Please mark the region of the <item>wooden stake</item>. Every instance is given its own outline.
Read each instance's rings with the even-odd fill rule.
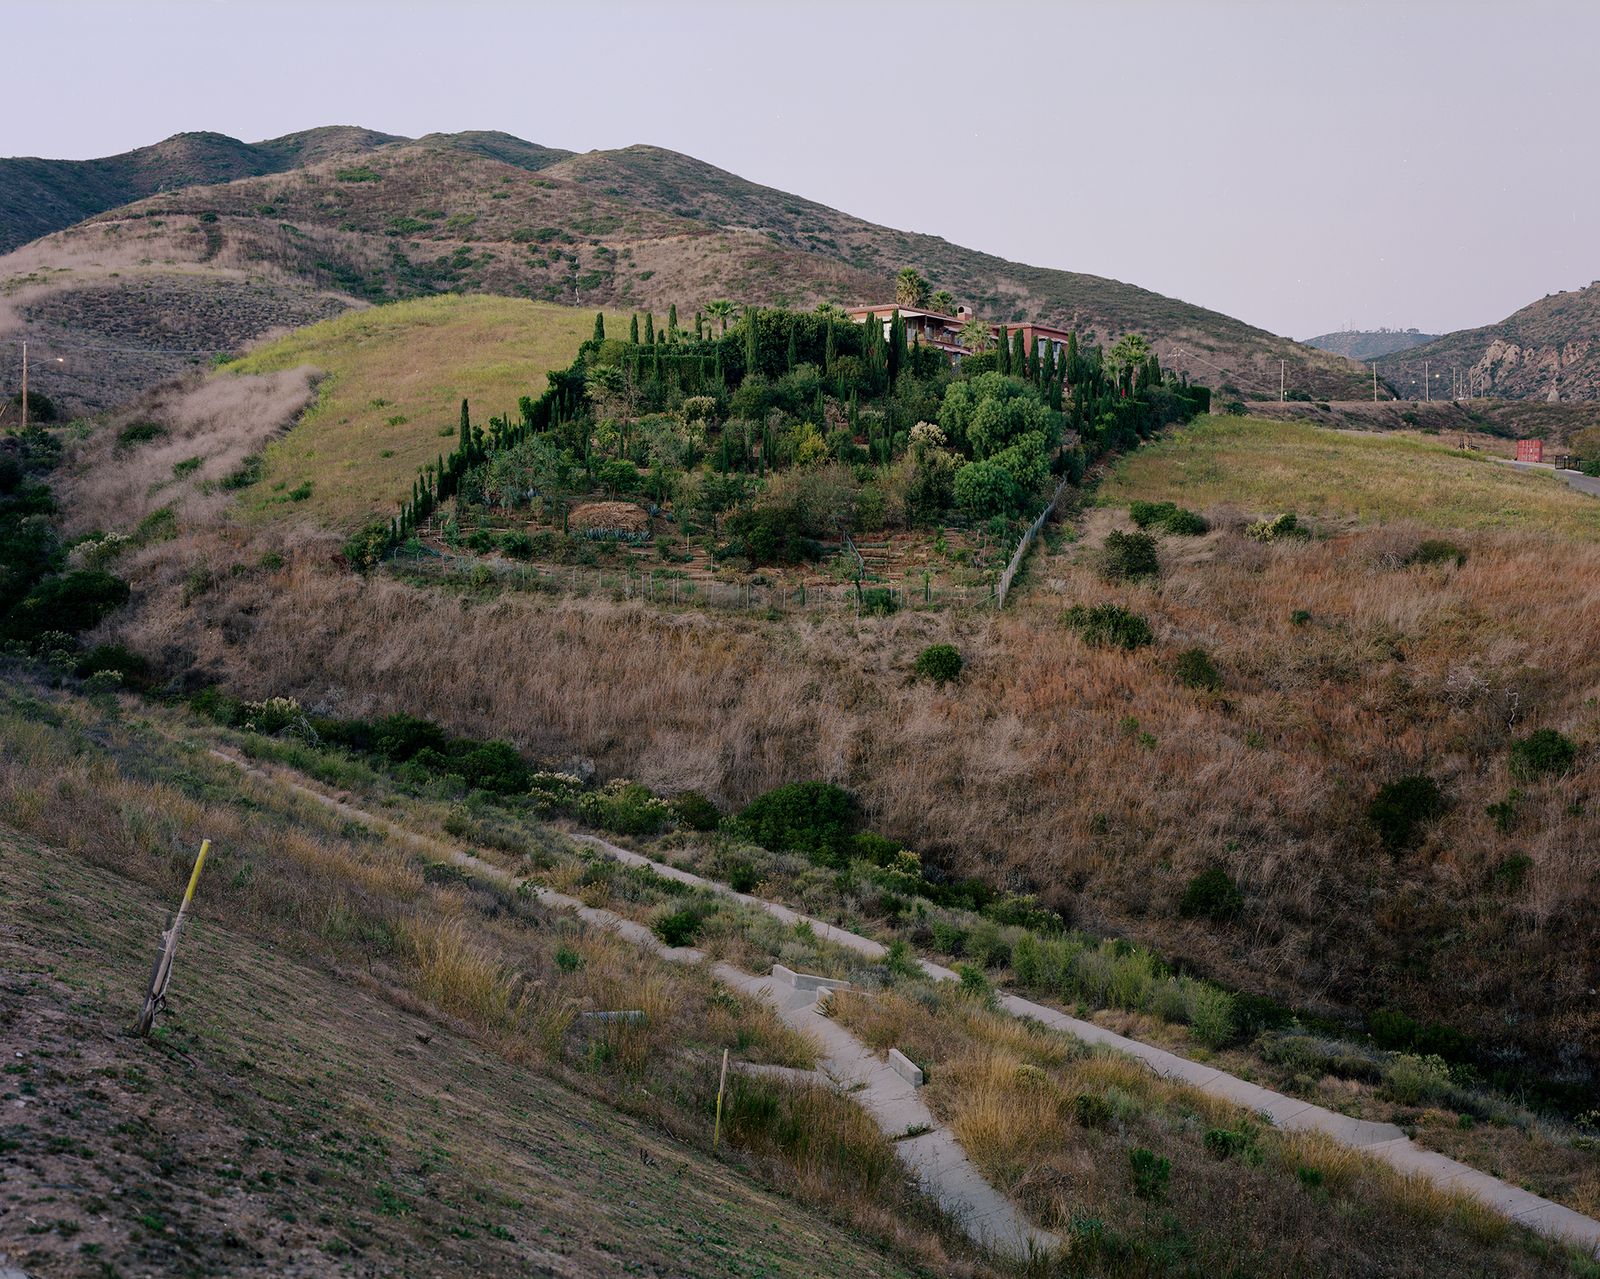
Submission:
[[[202,842],[182,901],[170,927],[163,935],[163,946],[152,970],[149,987],[135,1032],[141,1037],[147,1036],[152,1026],[156,1012],[163,1002],[167,986],[170,979],[180,928],[183,923],[209,850],[211,841],[207,839]]]
[[[720,1124],[722,1115],[724,1094],[729,1058],[729,1051],[726,1047],[723,1053],[717,1098],[713,1140],[713,1152],[717,1149],[720,1137]]]

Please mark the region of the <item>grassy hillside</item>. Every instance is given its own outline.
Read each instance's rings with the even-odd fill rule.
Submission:
[[[1365,522],[1411,521],[1441,530],[1504,530],[1585,541],[1600,540],[1600,503],[1550,475],[1521,473],[1439,443],[1329,430],[1311,425],[1246,418],[1215,418],[1171,435],[1127,458],[1101,488],[1101,500],[1114,504],[1134,498],[1171,501],[1201,509],[1229,501],[1251,511],[1290,510],[1337,520],[1349,516]]]
[[[5,912],[0,1020],[9,1029],[0,1228],[12,1263],[36,1273],[325,1274],[347,1266],[371,1274],[445,1274],[904,1275],[909,1269],[851,1228],[767,1187],[779,1182],[818,1203],[831,1166],[824,1136],[799,1166],[727,1143],[714,1159],[704,1130],[720,1037],[757,1059],[788,1032],[692,971],[680,971],[514,899],[427,878],[415,849],[322,812],[173,739],[182,726],[162,716],[130,726],[112,706],[52,696],[8,680],[0,684],[0,788],[9,824],[0,828],[0,900]],[[202,833],[216,842],[172,980],[170,1007],[147,1042],[127,1035],[162,928]],[[595,1035],[575,1020],[578,1008],[646,1006],[652,1032]],[[831,1106],[854,1116],[852,1104],[836,1098],[811,1115],[820,1136]],[[951,1264],[934,1242],[923,1255],[931,1267]],[[881,1136],[871,1153],[891,1165]]]
[[[21,320],[66,343],[71,330],[54,331],[43,307],[80,309],[85,288],[114,291],[130,332],[116,347],[157,348],[161,323],[140,324],[139,317],[160,302],[144,296],[145,276],[263,280],[275,288],[376,301],[448,291],[485,292],[579,305],[663,311],[675,303],[686,318],[712,298],[798,306],[889,297],[895,272],[909,264],[997,321],[1031,318],[1077,327],[1088,340],[1108,345],[1124,332],[1138,331],[1155,340],[1167,365],[1214,383],[1228,378],[1248,394],[1278,387],[1278,359],[1288,360],[1291,386],[1323,398],[1359,395],[1363,373],[1348,362],[1194,305],[1106,278],[1010,262],[927,236],[881,227],[668,151],[642,146],[576,155],[497,134],[472,133],[399,141],[290,168],[281,156],[239,181],[167,191],[30,245],[0,263],[0,284]],[[149,385],[160,361],[136,351],[108,355],[130,390]],[[47,370],[53,389],[87,404],[72,368]],[[239,337],[221,329],[184,344],[199,348],[230,348]]]
[[[246,508],[257,512],[296,513],[341,526],[359,522],[374,512],[388,513],[407,492],[420,468],[452,448],[458,432],[460,400],[469,399],[479,426],[493,413],[515,414],[518,396],[543,393],[546,371],[570,365],[580,343],[593,334],[594,312],[512,299],[452,295],[361,310],[292,333],[227,366],[221,377],[273,373],[307,364],[325,373],[316,405],[265,452],[261,480],[244,494]],[[626,324],[625,318],[613,314],[611,324]]]
[[[1498,323],[1448,334],[1403,353],[1407,365],[1429,360],[1436,370],[1450,366],[1461,368],[1472,394],[1521,399],[1593,400],[1600,397],[1600,347],[1594,340],[1600,329],[1600,281],[1585,287],[1551,294],[1524,307]]]

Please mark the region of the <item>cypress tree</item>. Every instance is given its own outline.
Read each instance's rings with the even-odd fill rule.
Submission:
[[[695,339],[697,343],[703,341],[703,328],[702,313],[697,310],[695,314]]]
[[[905,337],[903,320],[897,307],[891,317],[886,360],[889,384],[893,387],[901,367]]]
[[[750,306],[744,313],[745,327],[745,377],[751,376],[759,371],[759,348],[757,330],[758,309]]]
[[[1054,342],[1046,341],[1038,375],[1039,384],[1044,388],[1049,388],[1054,384],[1055,376],[1055,365]]]
[[[717,343],[715,354],[715,366],[714,371],[715,383],[719,388],[725,387],[726,379],[723,364],[721,343]]]
[[[1026,350],[1021,329],[1018,329],[1013,336],[1013,346],[1011,360],[1011,371],[1014,376],[1023,377],[1026,373]]]
[[[604,317],[603,312],[596,312],[593,339],[598,342],[605,339]]]
[[[647,345],[654,344],[655,340],[655,333],[653,321],[653,314],[647,311],[645,318],[644,340]]]
[[[1039,362],[1038,339],[1036,334],[1029,343],[1027,358],[1027,374],[1029,382],[1038,384],[1040,368]]]
[[[631,319],[630,334],[630,342],[634,345],[639,345],[640,336],[638,315],[634,313]]]
[[[668,341],[673,342],[677,341],[678,329],[678,317],[676,304],[672,303],[669,308],[668,329]]]
[[[468,402],[464,397],[461,404],[459,430],[458,451],[464,459],[470,456],[472,438]]]
[[[1008,374],[1012,372],[1011,364],[1009,338],[1008,332],[1005,326],[1001,325],[999,331],[997,347],[997,357],[998,371],[1004,374]]]
[[[831,315],[827,319],[825,339],[824,358],[824,373],[831,376],[836,357],[836,339],[833,319]]]

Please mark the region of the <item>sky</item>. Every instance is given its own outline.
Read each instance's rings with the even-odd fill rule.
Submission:
[[[213,130],[253,141],[323,124],[356,124],[403,135],[487,128],[574,150],[657,144],[886,225],[932,234],[1023,262],[1111,276],[1299,338],[1353,325],[1445,331],[1493,322],[1544,295],[1600,278],[1600,170],[1592,137],[1600,105],[1598,0],[1377,0],[1067,0],[1007,3],[1002,0],[783,0],[545,3],[534,0],[5,0],[7,60],[8,107],[0,114],[0,154],[84,158],[120,152],[186,130]]]

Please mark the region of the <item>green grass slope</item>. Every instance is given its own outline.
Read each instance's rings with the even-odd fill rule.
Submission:
[[[510,298],[449,295],[354,311],[292,333],[225,367],[215,377],[261,374],[310,365],[325,373],[317,404],[265,452],[262,479],[244,494],[246,510],[306,515],[342,527],[357,524],[374,513],[391,514],[422,467],[453,448],[458,431],[460,400],[468,398],[476,424],[495,414],[516,414],[518,396],[543,394],[548,370],[566,367],[593,330],[594,312]],[[612,314],[610,324],[626,324],[624,317]]]

